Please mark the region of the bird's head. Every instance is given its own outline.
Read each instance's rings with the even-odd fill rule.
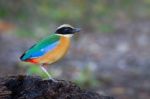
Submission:
[[[55,33],[58,35],[69,37],[71,37],[75,34],[74,33],[80,32],[81,29],[79,28],[75,28],[68,24],[64,24],[60,26],[59,26],[56,31]]]

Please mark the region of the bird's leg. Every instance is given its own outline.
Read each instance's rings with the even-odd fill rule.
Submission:
[[[44,65],[40,65],[41,68],[49,78],[51,80],[55,82],[58,82],[52,78],[52,77],[44,67],[46,65],[42,64]]]

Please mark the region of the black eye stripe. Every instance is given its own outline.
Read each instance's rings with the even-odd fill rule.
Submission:
[[[58,34],[72,34],[73,33],[73,29],[70,27],[64,27],[59,29],[55,32]]]

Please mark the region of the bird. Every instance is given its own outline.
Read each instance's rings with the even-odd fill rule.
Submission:
[[[43,71],[51,80],[55,81],[51,76],[47,70],[46,67],[51,64],[56,62],[62,58],[67,52],[70,46],[71,38],[75,33],[79,33],[81,29],[79,28],[75,28],[72,26],[68,24],[64,24],[62,25],[61,25],[57,28],[56,28],[55,32],[54,32],[48,36],[39,41],[35,44],[32,46],[21,55],[20,60],[26,62],[28,62],[34,64],[39,65]]]

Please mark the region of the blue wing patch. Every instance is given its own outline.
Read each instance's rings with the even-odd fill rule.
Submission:
[[[29,57],[31,58],[36,58],[42,56],[48,52],[53,50],[59,43],[59,41],[56,42],[50,45],[45,47],[45,48],[40,49],[38,52],[32,53],[33,54]]]
[[[25,51],[25,53],[19,58],[23,61],[33,58],[37,58],[41,56],[42,56],[48,52],[53,50],[57,47],[60,42],[60,36],[53,34],[49,36],[41,40],[42,41],[36,42],[38,43],[34,45],[30,48],[28,49],[30,50]]]

